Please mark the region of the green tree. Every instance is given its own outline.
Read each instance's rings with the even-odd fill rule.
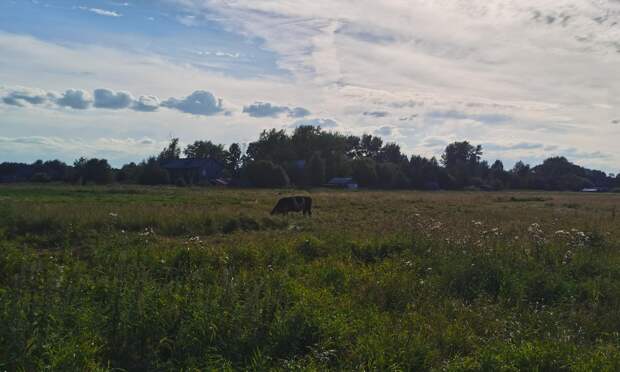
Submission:
[[[360,150],[359,154],[362,157],[368,157],[373,159],[377,159],[382,147],[383,143],[382,139],[380,137],[376,137],[368,134],[364,134],[361,139],[360,144]]]
[[[138,179],[139,183],[145,185],[161,185],[170,183],[170,178],[169,173],[166,169],[162,168],[156,158],[152,157],[144,161],[140,164],[140,168]]]
[[[407,161],[407,157],[401,153],[401,149],[399,145],[395,143],[386,143],[381,149],[378,156],[378,161],[383,162],[388,162],[396,164],[400,164],[402,162]]]
[[[377,180],[376,165],[375,161],[369,158],[364,158],[360,159],[357,159],[352,162],[352,173],[353,177],[357,183],[361,186],[368,187],[372,187],[377,184]]]
[[[78,182],[82,184],[92,183],[99,184],[107,184],[113,182],[113,172],[111,167],[108,163],[106,159],[99,159],[95,158],[89,159],[82,157],[74,162],[75,175]]]
[[[228,154],[223,145],[219,144],[215,144],[210,141],[195,141],[194,143],[187,146],[184,152],[187,158],[198,159],[212,159],[217,161],[224,165],[227,163],[228,158]]]
[[[249,182],[255,187],[268,188],[274,187],[275,188],[289,186],[290,180],[285,170],[280,166],[270,161],[260,160],[259,161],[253,162],[248,165],[245,170],[246,176]]]
[[[167,160],[178,159],[180,158],[181,150],[179,146],[179,138],[172,138],[168,146],[164,148],[158,156],[157,159],[159,162]]]
[[[479,170],[480,160],[482,153],[482,148],[480,145],[476,146],[472,146],[469,142],[465,141],[461,142],[455,142],[447,146],[442,157],[442,162],[449,174],[456,181],[456,187],[461,188],[470,184],[471,178],[476,176]]]
[[[262,131],[258,140],[249,144],[246,153],[247,161],[249,162],[261,160],[267,160],[279,164],[284,164],[288,162],[301,159],[296,159],[296,155],[294,149],[291,144],[291,140],[284,130],[278,130],[272,129],[269,131]]]
[[[242,152],[240,147],[238,143],[234,143],[229,146],[228,153],[227,163],[227,167],[233,174],[237,172],[241,165]]]
[[[311,158],[307,166],[308,178],[309,183],[313,186],[322,186],[325,182],[325,162],[317,152]]]
[[[141,167],[133,162],[123,165],[121,169],[117,172],[116,177],[117,182],[126,183],[138,183],[138,180],[141,169]]]

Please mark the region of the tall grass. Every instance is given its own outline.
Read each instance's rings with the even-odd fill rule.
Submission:
[[[313,220],[296,217],[271,219],[258,209],[268,206],[276,193],[222,191],[204,198],[220,198],[227,202],[206,213],[194,205],[177,205],[196,191],[183,191],[184,195],[166,205],[140,200],[125,208],[114,200],[96,203],[91,199],[39,203],[13,192],[0,218],[0,370],[437,370],[460,371],[495,370],[619,370],[620,364],[620,256],[616,227],[612,222],[591,223],[607,214],[608,204],[578,198],[578,215],[565,216],[566,194],[544,195],[558,205],[546,208],[543,203],[499,203],[471,194],[376,193],[372,199],[365,193],[316,193],[318,209]],[[211,220],[209,230],[197,222]],[[27,215],[25,204],[38,214]],[[174,226],[187,226],[179,233]],[[99,208],[81,209],[84,204]],[[492,216],[513,216],[503,220]]]

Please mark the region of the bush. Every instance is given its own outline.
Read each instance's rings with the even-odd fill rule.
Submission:
[[[153,159],[149,159],[147,162],[142,164],[142,170],[139,177],[139,183],[145,185],[155,185],[170,184],[170,177],[168,171],[160,166],[158,162]]]
[[[290,181],[288,175],[282,167],[271,162],[262,160],[251,163],[246,169],[246,175],[250,183],[256,187],[267,188],[272,188],[285,187],[289,186]]]
[[[184,178],[177,178],[175,182],[175,186],[180,187],[185,187],[187,186],[186,182]]]
[[[321,186],[325,181],[325,161],[321,158],[319,154],[314,154],[310,160],[307,168],[308,174],[308,178],[310,185],[315,186]]]
[[[91,182],[97,184],[108,184],[112,182],[114,178],[112,168],[108,163],[106,159],[101,159],[91,158],[93,159],[80,158],[74,162],[75,175],[78,181],[84,184]]]
[[[361,186],[372,186],[376,185],[377,181],[377,176],[375,164],[374,160],[367,158],[354,160],[352,164],[352,169],[353,177],[357,183]]]
[[[38,172],[40,173],[35,173],[31,178],[31,182],[40,183],[47,183],[51,181],[51,177],[46,173],[42,172]]]

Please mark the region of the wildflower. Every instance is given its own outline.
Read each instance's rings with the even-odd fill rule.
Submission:
[[[528,232],[529,232],[532,234],[542,234],[543,232],[541,228],[540,224],[536,223],[532,223],[528,228]]]
[[[144,236],[154,235],[155,233],[152,227],[146,227],[142,233],[139,233],[139,235]]]
[[[532,239],[536,245],[540,247],[541,246],[545,244],[544,232],[541,227],[539,223],[533,223],[528,227],[528,231],[530,234]]]
[[[444,225],[442,222],[438,221],[434,222],[433,220],[433,223],[429,226],[429,230],[432,231],[443,229]]]

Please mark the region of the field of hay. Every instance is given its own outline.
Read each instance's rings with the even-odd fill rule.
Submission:
[[[512,370],[620,370],[620,215],[620,195],[529,192],[476,193],[461,192],[238,190],[191,188],[20,186],[0,186],[0,370],[196,370],[416,370],[478,371]],[[269,216],[269,211],[280,196],[309,194],[314,200],[313,218]]]

